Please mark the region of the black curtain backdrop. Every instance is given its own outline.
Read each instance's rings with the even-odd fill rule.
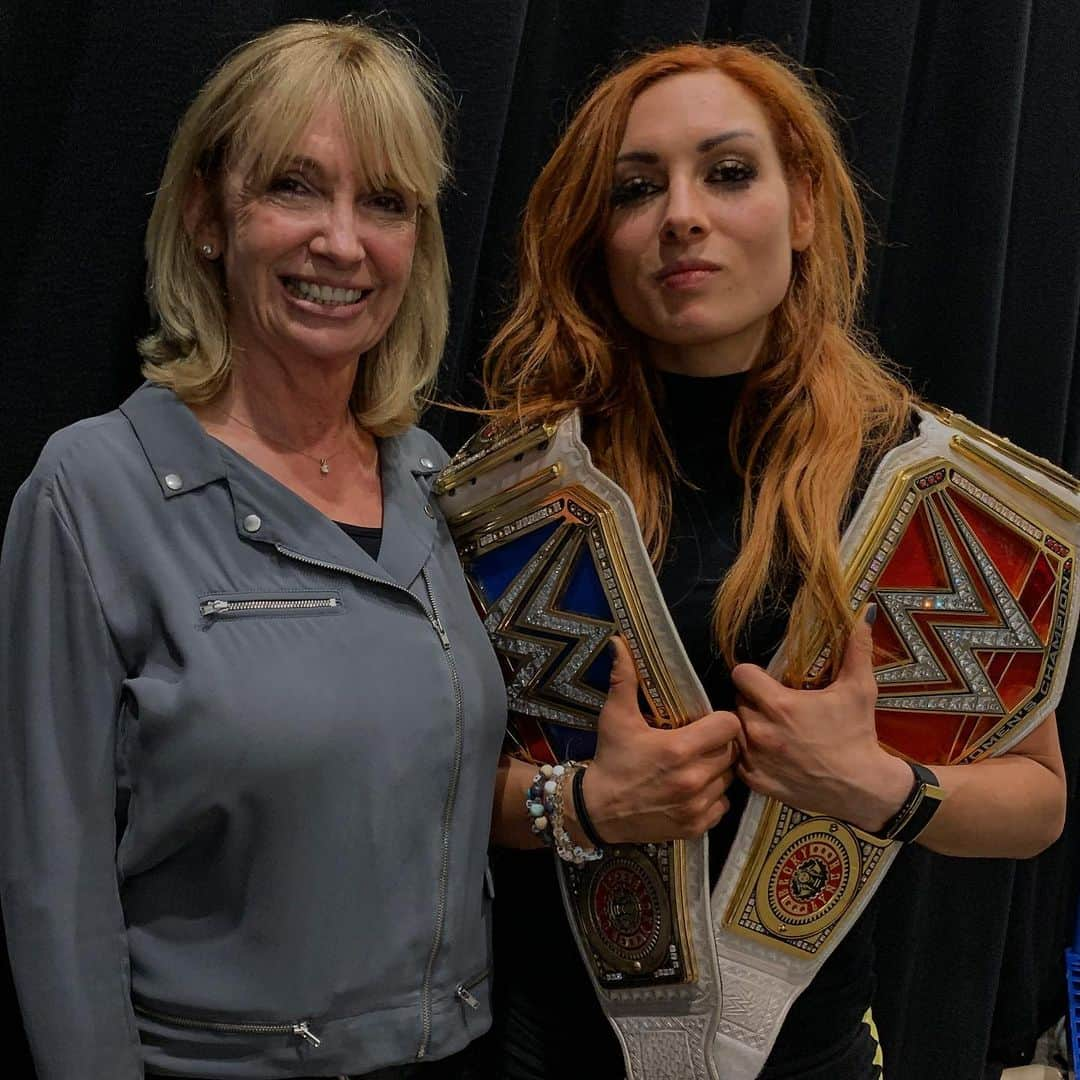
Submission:
[[[877,231],[867,321],[922,392],[1077,472],[1080,468],[1080,378],[1076,378],[1080,266],[1080,179],[1075,148],[1080,129],[1080,14],[1073,0],[462,0],[384,0],[380,3],[218,2],[43,4],[0,4],[0,215],[9,282],[0,293],[5,437],[0,472],[0,517],[51,431],[76,419],[113,408],[140,380],[133,342],[149,325],[142,294],[142,236],[171,130],[196,89],[227,50],[270,26],[295,18],[381,12],[437,60],[457,99],[456,181],[443,206],[453,275],[453,322],[441,384],[443,395],[475,403],[478,360],[511,290],[514,236],[524,198],[568,113],[601,69],[628,49],[695,38],[769,40],[814,69],[846,119],[843,133]],[[950,860],[913,847],[901,856],[883,888],[877,1013],[891,1080],[981,1080],[1029,1059],[1034,1038],[1064,1011],[1062,951],[1070,940],[1078,885],[1077,815],[1072,807],[1064,838],[1034,861]],[[1058,712],[1073,792],[1080,753],[1080,678]],[[468,432],[468,420],[433,409],[424,420],[452,450]],[[18,1034],[3,1043],[8,1075],[33,1076]]]

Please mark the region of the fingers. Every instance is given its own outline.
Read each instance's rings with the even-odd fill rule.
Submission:
[[[702,833],[715,826],[731,806],[726,793],[735,777],[735,767],[728,767],[702,789],[702,809],[699,819],[692,824],[696,827],[696,834]]]
[[[636,668],[625,641],[621,636],[613,636],[609,641],[613,656],[608,697],[598,719],[598,729],[609,729],[616,724],[630,722],[636,726],[644,723],[638,707],[638,680]]]
[[[625,640],[620,635],[610,638],[613,658],[608,697],[598,719],[598,732],[611,734],[619,726],[629,725],[635,729],[647,728],[654,731],[639,711],[637,671]],[[738,718],[731,712],[722,711],[707,714],[695,722],[673,731],[664,732],[665,738],[675,739],[672,748],[681,741],[683,751],[690,756],[701,756],[727,751],[728,745],[739,737],[740,729]]]
[[[729,711],[712,712],[683,727],[671,730],[653,728],[639,710],[638,675],[628,646],[620,636],[612,639],[612,668],[609,693],[598,720],[596,756],[587,776],[591,816],[603,836],[613,842],[699,836],[719,820],[729,807],[725,792],[732,780],[741,729],[737,715]]]
[[[728,769],[732,767],[740,755],[741,751],[738,741],[730,740],[719,748],[700,756],[702,760],[708,762],[711,769]]]
[[[724,771],[730,770],[738,756],[739,750],[735,735],[738,729],[738,720],[731,713],[713,713],[692,724],[675,730],[654,731],[651,743],[651,759],[652,771],[665,777],[665,783],[674,789],[678,797],[687,797],[699,791]]]
[[[756,772],[749,764],[746,760],[740,760],[735,766],[735,773],[742,782],[753,791],[763,794],[769,794],[769,792],[763,789],[763,785],[761,780]]]
[[[686,733],[690,729],[680,729],[675,732],[663,733],[673,753],[663,755],[677,763],[666,771],[663,783],[672,816],[682,828],[680,836],[699,835],[717,821],[727,807],[725,793],[734,778],[734,769],[738,754],[738,745],[730,739],[714,751],[703,754],[694,752],[668,737]]]
[[[735,711],[740,722],[738,738],[743,753],[763,737],[767,738],[774,727],[785,727],[799,706],[798,693],[780,683],[757,665],[744,663],[737,666],[731,674],[736,687],[736,702]]]
[[[636,703],[638,680],[636,668],[625,639],[618,635],[613,635],[609,640],[609,647],[613,656],[609,685],[609,694],[623,699],[627,697]]]
[[[741,757],[748,760],[755,754],[765,753],[771,757],[785,757],[789,748],[790,730],[784,725],[773,722],[767,715],[742,702],[737,705],[741,736],[740,743]]]
[[[813,807],[795,791],[765,769],[754,767],[752,759],[739,759],[734,768],[734,773],[751,791],[804,809]]]
[[[847,643],[839,672],[840,676],[857,674],[861,668],[871,663],[872,657],[872,633],[871,622],[868,618],[864,617],[857,620]],[[876,612],[876,605],[870,605],[868,611],[872,609]]]
[[[734,770],[729,768],[700,786],[692,795],[681,802],[672,814],[675,838],[690,838],[702,835],[719,822],[731,806],[726,791],[734,778]]]
[[[867,606],[862,619],[858,619],[848,640],[841,663],[830,688],[854,688],[862,698],[876,699],[877,689],[873,666],[873,650],[872,627],[877,615],[877,605],[872,603]],[[757,665],[743,662],[733,669],[731,675],[737,693],[750,705],[766,715],[776,716],[791,706],[791,695],[799,693],[779,682]]]
[[[710,712],[693,723],[670,733],[680,737],[686,752],[692,756],[707,756],[724,752],[739,738],[741,729],[738,717],[733,712],[725,711]]]
[[[877,604],[868,605],[863,617],[858,620],[849,638],[839,671],[833,685],[850,684],[857,687],[866,694],[872,694],[876,699],[876,684],[873,671],[873,651],[872,626],[877,614]]]
[[[747,663],[740,663],[732,670],[731,675],[736,691],[753,704],[761,705],[786,688],[758,665]]]
[[[721,773],[706,787],[706,795],[714,801],[718,800],[723,796],[725,796],[728,789],[735,778],[736,773],[735,766],[733,765]]]
[[[586,797],[591,816],[600,834],[611,843],[640,842],[698,837],[717,823],[730,807],[726,793],[734,778],[734,767],[729,764],[718,769],[710,761],[698,761],[673,773],[660,774],[635,786],[627,786],[625,775],[615,779],[613,793],[608,789],[609,781],[598,762],[585,773]]]

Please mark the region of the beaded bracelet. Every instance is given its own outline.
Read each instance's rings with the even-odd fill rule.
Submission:
[[[527,791],[525,802],[527,811],[531,818],[531,829],[534,835],[539,836],[547,846],[551,846],[553,842],[551,827],[555,808],[554,797],[561,779],[565,772],[565,766],[544,764],[534,776],[531,784]]]
[[[548,846],[553,846],[561,859],[578,866],[603,857],[603,850],[599,845],[588,849],[574,843],[564,824],[564,802],[563,791],[565,782],[575,776],[583,767],[574,762],[556,765],[544,764],[534,776],[526,793],[525,804],[531,820],[531,831]]]
[[[601,847],[584,848],[574,842],[564,825],[563,787],[570,774],[565,772],[556,778],[553,795],[552,832],[555,849],[560,859],[576,866],[603,858],[604,852]],[[571,762],[575,775],[581,770],[581,766]]]

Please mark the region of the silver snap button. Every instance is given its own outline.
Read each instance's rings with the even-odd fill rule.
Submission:
[[[419,460],[419,464],[421,468],[427,470],[434,469],[434,464],[433,460],[427,457],[421,457]]]
[[[250,533],[257,532],[261,527],[261,518],[255,514],[248,514],[243,520],[243,526],[246,531]]]
[[[179,474],[173,473],[169,473],[165,475],[164,480],[165,485],[171,490],[176,491],[182,487],[182,480]]]
[[[434,511],[429,503],[424,503],[424,510],[426,514],[429,518],[434,518]]]

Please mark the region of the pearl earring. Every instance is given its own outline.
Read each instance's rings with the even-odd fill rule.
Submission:
[[[200,250],[205,257],[209,258],[213,256],[214,252],[214,248],[212,244],[207,243],[202,245]]]

